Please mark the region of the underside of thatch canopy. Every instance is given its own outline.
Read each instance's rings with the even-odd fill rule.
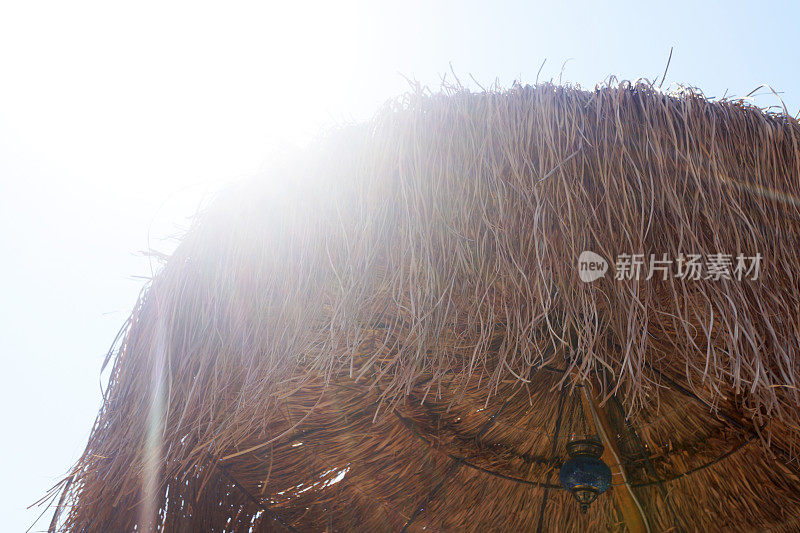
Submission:
[[[274,168],[269,176],[233,187],[203,213],[144,293],[112,355],[110,385],[84,455],[63,483],[53,529],[73,531],[162,530],[171,531],[413,531],[432,530],[793,531],[800,527],[799,396],[800,275],[796,264],[800,240],[800,127],[795,119],[731,101],[712,101],[691,90],[667,95],[645,84],[626,84],[589,91],[546,84],[476,94],[454,87],[432,95],[422,90],[391,103],[369,123],[340,130]],[[758,279],[615,279],[613,257],[634,254],[763,255]],[[587,432],[602,435],[614,483],[584,514],[557,479],[570,437]],[[577,257],[586,249],[612,260],[610,275],[585,284],[578,278]]]

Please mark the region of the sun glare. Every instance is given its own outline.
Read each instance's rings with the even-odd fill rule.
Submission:
[[[173,204],[182,196],[212,187],[215,183],[257,173],[272,150],[304,142],[323,126],[347,118],[332,110],[352,109],[348,102],[348,83],[364,52],[353,32],[362,22],[356,5],[257,4],[204,7],[194,3],[158,4],[154,11],[121,4],[100,2],[81,6],[54,2],[45,6],[16,5],[16,17],[29,20],[51,37],[46,43],[24,36],[21,23],[0,37],[0,46],[7,49],[13,43],[26,42],[27,53],[11,59],[13,69],[26,72],[26,83],[0,86],[2,100],[15,102],[2,116],[22,142],[45,154],[50,164],[59,168],[77,198],[93,197],[137,209],[164,210],[163,203]],[[86,27],[87,14],[105,25]]]

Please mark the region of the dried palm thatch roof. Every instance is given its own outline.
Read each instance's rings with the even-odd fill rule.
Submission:
[[[114,352],[109,388],[84,454],[63,484],[54,530],[101,531],[161,528],[168,531],[585,530],[795,530],[800,527],[799,400],[800,276],[797,263],[800,240],[800,124],[784,114],[770,114],[734,101],[711,101],[692,91],[667,95],[646,84],[624,84],[589,91],[547,84],[474,94],[456,87],[434,94],[419,91],[392,103],[369,123],[342,130],[261,180],[231,188],[203,214],[144,293]],[[587,284],[578,279],[577,258],[586,249],[612,260],[622,254],[762,254],[759,279],[615,279],[611,274]],[[557,481],[569,437],[587,429],[604,435],[615,484],[584,513]]]

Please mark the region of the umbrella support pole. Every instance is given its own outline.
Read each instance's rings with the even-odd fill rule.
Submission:
[[[619,449],[612,437],[614,433],[605,414],[605,411],[590,394],[589,387],[583,385],[581,397],[585,413],[591,412],[596,430],[604,445],[604,451],[602,457],[603,461],[611,467],[612,475],[613,492],[628,528],[633,533],[649,533],[650,529],[644,515],[644,511],[629,484],[620,459]]]

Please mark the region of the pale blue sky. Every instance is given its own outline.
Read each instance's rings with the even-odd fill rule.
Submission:
[[[791,114],[800,107],[800,8],[789,3],[755,2],[664,3],[626,2],[434,2],[303,4],[292,8],[278,4],[136,2],[40,2],[28,0],[0,3],[0,272],[0,354],[3,370],[0,386],[4,428],[0,454],[5,482],[0,490],[2,531],[24,531],[39,512],[25,509],[62,476],[81,452],[100,402],[99,369],[104,354],[135,301],[150,264],[137,253],[147,248],[170,249],[162,238],[180,231],[202,198],[225,182],[258,173],[280,151],[303,142],[324,126],[369,117],[382,102],[408,88],[402,74],[433,86],[452,66],[465,82],[471,74],[482,83],[532,82],[544,58],[543,79],[557,78],[565,60],[564,80],[591,87],[611,74],[631,79],[661,76],[671,47],[675,47],[667,83],[693,84],[712,96],[743,95],[766,82],[782,93]],[[760,106],[779,104],[770,94],[755,99]],[[44,519],[33,530],[47,528]]]

